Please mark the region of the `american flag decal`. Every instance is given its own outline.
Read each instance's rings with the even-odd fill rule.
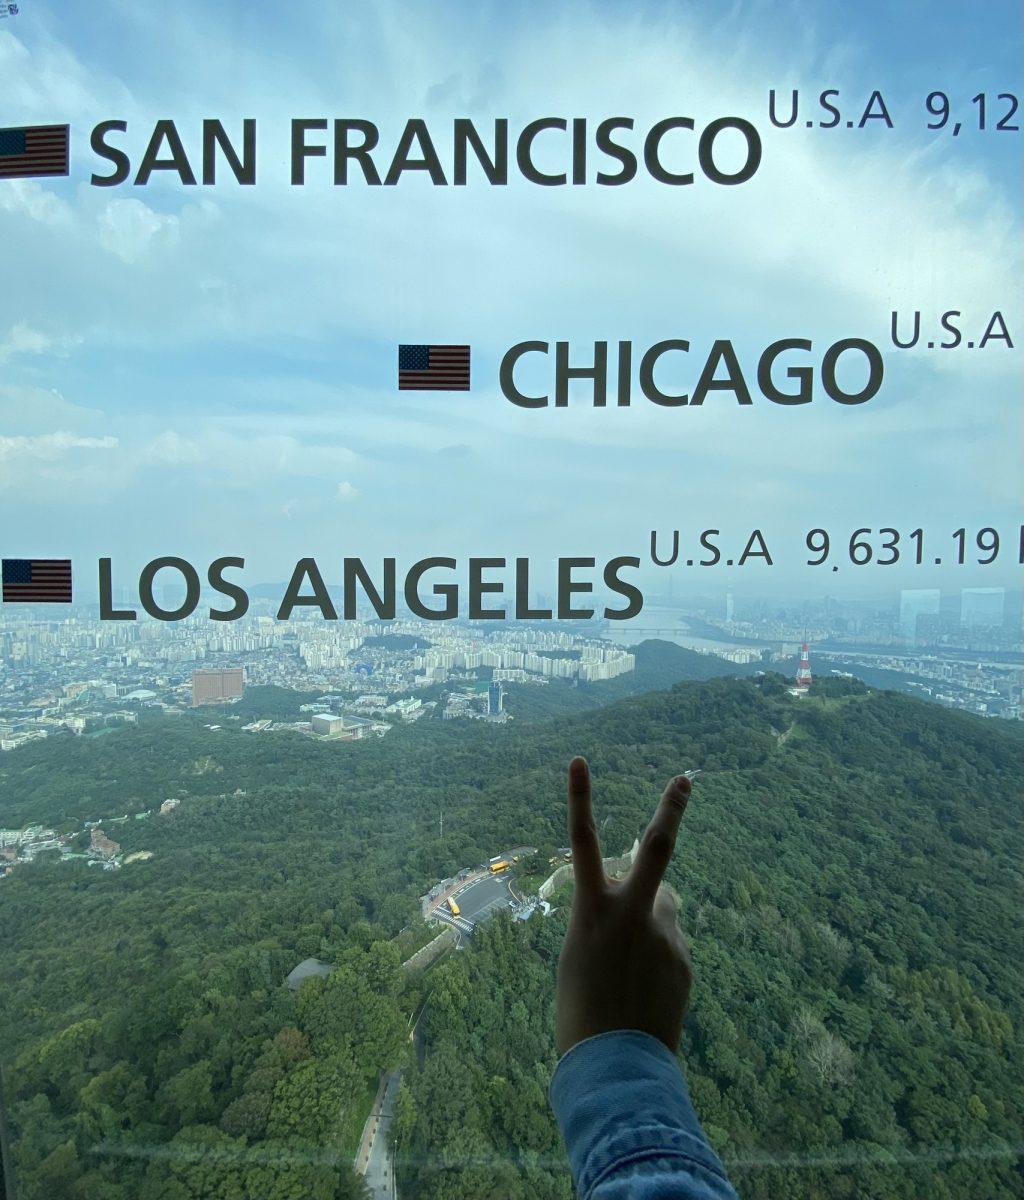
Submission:
[[[5,128],[0,129],[0,178],[67,176],[69,172],[69,125],[51,125],[35,127]]]
[[[71,559],[3,559],[2,564],[2,598],[5,603],[70,603],[72,599]]]
[[[398,365],[398,390],[470,390],[470,347],[466,345],[415,345],[403,344],[399,346]]]

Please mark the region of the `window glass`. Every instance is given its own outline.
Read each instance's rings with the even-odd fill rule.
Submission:
[[[16,1200],[232,1200],[243,1197],[569,1200],[573,1176],[547,1092],[556,1066],[555,975],[575,886],[566,815],[566,766],[587,757],[606,873],[626,876],[666,780],[688,772],[693,793],[667,874],[693,958],[694,983],[679,1056],[703,1132],[743,1197],[1021,1196],[1022,832],[1021,42],[1020,5],[638,3],[287,5],[0,2],[0,1111],[0,1160]]]

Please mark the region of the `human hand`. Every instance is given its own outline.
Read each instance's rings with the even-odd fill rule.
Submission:
[[[576,756],[569,765],[568,820],[575,883],[571,916],[559,962],[556,995],[556,1045],[560,1056],[586,1037],[618,1029],[639,1029],[660,1039],[674,1054],[678,1047],[692,983],[690,953],[677,921],[677,898],[661,881],[675,847],[676,834],[692,787],[687,776],[677,776],[669,783],[643,837],[635,862],[624,880],[610,880],[604,871],[597,831],[592,814],[589,768],[585,759]]]

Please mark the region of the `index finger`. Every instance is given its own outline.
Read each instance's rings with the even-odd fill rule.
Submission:
[[[677,833],[691,790],[691,781],[686,775],[679,775],[669,782],[643,837],[635,862],[629,876],[629,887],[638,903],[652,908],[666,869],[674,851]]]
[[[568,827],[576,886],[585,894],[594,894],[604,886],[605,878],[598,837],[592,811],[589,766],[584,758],[577,756],[570,762],[568,776]]]

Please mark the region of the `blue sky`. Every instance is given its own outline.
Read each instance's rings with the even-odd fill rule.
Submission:
[[[70,121],[73,175],[66,181],[0,183],[4,286],[0,292],[0,472],[5,554],[115,555],[130,570],[158,554],[247,556],[250,580],[282,577],[297,557],[531,554],[642,554],[651,528],[766,529],[785,552],[775,573],[730,580],[749,590],[820,590],[821,580],[800,566],[802,532],[813,525],[954,528],[1020,522],[1020,351],[888,353],[884,392],[859,409],[819,400],[803,409],[709,401],[703,409],[659,409],[641,400],[628,410],[519,412],[499,395],[495,376],[502,351],[517,340],[568,338],[581,358],[594,340],[689,338],[696,364],[716,337],[733,338],[750,381],[761,349],[778,337],[809,337],[819,351],[840,337],[866,337],[885,347],[890,309],[960,310],[975,330],[998,308],[1020,342],[1020,133],[928,132],[923,97],[941,88],[966,117],[975,93],[1021,92],[1019,6],[904,3],[415,4],[149,5],[109,0],[73,6],[24,0],[18,17],[0,22],[1,125]],[[538,116],[635,116],[639,127],[675,115],[748,117],[764,136],[763,166],[748,186],[669,189],[643,178],[624,188],[434,187],[413,179],[391,189],[288,187],[280,157],[291,117],[367,116],[392,143],[407,117],[423,117],[444,142],[454,116],[509,117],[513,129]],[[156,118],[173,118],[191,150],[204,116],[259,122],[258,186],[90,188],[89,131],[98,120],[123,118],[136,162]],[[858,108],[877,87],[893,112],[896,130],[772,130],[765,115],[771,86],[811,95],[832,86]],[[393,381],[398,341],[469,341],[475,387],[470,395],[398,394]],[[830,590],[1013,583],[1010,569],[970,577],[931,569],[828,580]]]

